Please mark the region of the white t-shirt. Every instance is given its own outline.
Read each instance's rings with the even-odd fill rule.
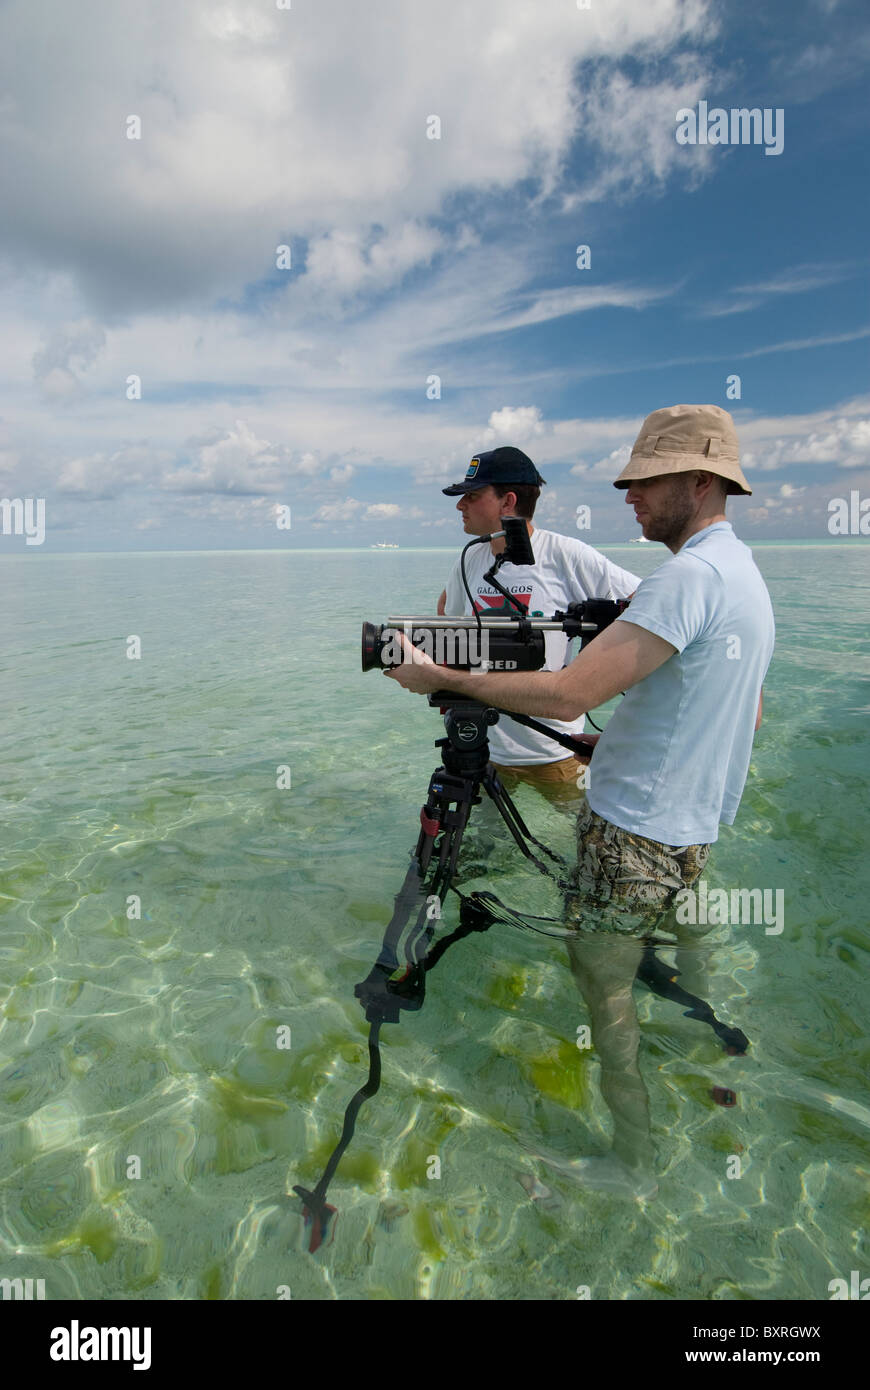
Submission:
[[[738,540],[728,522],[716,522],[693,535],[678,552],[646,578],[622,619],[663,637],[677,649],[656,671],[632,687],[612,716],[593,756],[588,803],[600,816],[627,831],[667,845],[709,844],[717,839],[719,822],[733,824],[748,772],[759,696],[773,651],[774,620],[768,591],[747,546]]]
[[[568,604],[592,598],[628,598],[640,584],[639,577],[615,565],[592,547],[576,538],[535,528],[530,538],[536,564],[522,567],[506,562],[497,573],[498,582],[532,615],[551,617],[556,610],[566,611]],[[569,756],[560,745],[502,715],[497,725],[488,730],[492,761],[508,766],[546,764]],[[466,574],[477,612],[500,610],[506,601],[484,578],[496,559],[488,543],[473,548],[466,557]],[[471,614],[458,561],[447,582],[445,616],[463,616]],[[562,632],[545,633],[546,659],[543,670],[559,670],[565,665],[569,639]],[[579,734],[585,725],[583,717],[570,723],[542,717],[540,721],[569,734]]]

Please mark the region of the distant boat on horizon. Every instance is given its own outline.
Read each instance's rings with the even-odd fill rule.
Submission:
[[[399,547],[397,543],[390,543],[382,541],[380,542],[374,543],[369,547],[372,549],[379,550],[394,549],[398,549]]]
[[[630,543],[650,543],[649,538],[642,536],[631,538]]]

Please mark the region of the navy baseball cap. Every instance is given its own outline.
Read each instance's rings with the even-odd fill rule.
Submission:
[[[471,460],[464,480],[442,490],[445,495],[456,496],[480,489],[492,484],[519,484],[539,486],[546,484],[529,457],[520,450],[511,446],[504,446],[493,450],[476,454]]]

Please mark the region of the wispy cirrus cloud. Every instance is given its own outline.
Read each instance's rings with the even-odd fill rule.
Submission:
[[[859,271],[857,266],[844,264],[825,266],[807,264],[781,270],[767,279],[736,287],[729,292],[729,297],[699,311],[699,317],[724,317],[749,311],[762,306],[772,298],[806,293],[840,283],[853,277]]]

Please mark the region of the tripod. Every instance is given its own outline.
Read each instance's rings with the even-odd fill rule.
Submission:
[[[426,801],[420,813],[421,829],[377,959],[367,977],[354,987],[369,1024],[369,1072],[365,1084],[354,1094],[346,1109],[342,1133],[314,1190],[295,1185],[292,1190],[302,1198],[306,1222],[311,1228],[309,1250],[312,1254],[323,1243],[336,1209],[326,1202],[326,1192],[354,1132],[357,1115],[364,1101],[378,1092],[381,1076],[379,1041],[381,1024],[398,1022],[402,1010],[417,1011],[424,1005],[426,976],[452,944],[475,931],[485,931],[498,920],[524,927],[549,919],[526,919],[506,908],[491,893],[458,894],[462,904],[459,928],[431,945],[443,903],[453,884],[461,844],[473,807],[481,803],[483,792],[491,799],[518,848],[539,869],[567,891],[576,891],[573,883],[559,877],[533,851],[531,846],[566,871],[567,863],[533,836],[489,761],[488,729],[498,721],[501,711],[446,692],[428,695],[429,704],[444,712],[446,737],[437,741],[443,760],[430,779]],[[652,939],[647,944],[637,975],[655,994],[689,1005],[688,1015],[710,1024],[730,1052],[743,1053],[749,1043],[744,1034],[719,1022],[708,1004],[676,986],[676,972],[657,960]],[[510,717],[539,731],[575,752],[592,753],[593,744],[558,732],[528,717],[514,714]],[[532,927],[550,936],[573,937],[569,928],[555,931]]]
[[[430,705],[444,708],[446,736],[435,744],[443,750],[443,763],[431,776],[425,804],[420,813],[421,828],[406,876],[398,893],[379,955],[367,978],[354,987],[369,1023],[369,1075],[347,1107],[341,1136],[314,1191],[295,1185],[292,1190],[302,1198],[306,1217],[311,1226],[309,1250],[313,1253],[324,1239],[336,1209],[325,1202],[327,1188],[352,1137],[360,1105],[379,1090],[381,1072],[379,1037],[382,1023],[398,1022],[401,1010],[419,1011],[425,999],[425,978],[451,944],[474,931],[486,931],[496,918],[484,911],[467,910],[465,899],[460,927],[430,950],[432,937],[455,872],[461,843],[473,806],[481,802],[481,788],[490,796],[519,848],[549,874],[529,848],[530,841],[553,859],[559,859],[535,840],[489,762],[488,729],[499,719],[499,711],[446,693],[428,696]]]

